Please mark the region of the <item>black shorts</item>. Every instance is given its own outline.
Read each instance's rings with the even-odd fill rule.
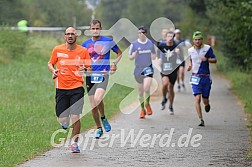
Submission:
[[[142,75],[134,75],[135,79],[137,83],[142,84],[144,79],[144,78],[149,77],[153,78],[153,74],[151,74],[146,76]]]
[[[94,95],[97,88],[101,88],[105,90],[106,90],[108,83],[109,79],[109,75],[105,75],[102,77],[104,77],[103,81],[100,83],[91,83],[91,77],[89,76],[86,77],[86,83],[87,91],[89,96],[92,95]]]
[[[180,66],[185,67],[185,61],[183,61],[179,66],[180,68]]]
[[[160,73],[162,78],[164,77],[168,77],[169,78],[169,82],[173,85],[175,84],[177,77],[178,68],[176,68],[172,73],[165,75],[167,74]]]
[[[68,90],[62,89],[56,89],[56,94],[55,98],[56,102],[56,113],[57,117],[61,118],[64,117],[69,117],[70,114],[78,115],[82,113],[84,101],[84,90],[83,86],[78,88]]]

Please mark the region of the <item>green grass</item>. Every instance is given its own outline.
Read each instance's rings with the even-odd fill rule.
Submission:
[[[8,62],[0,64],[0,69],[1,73],[0,78],[0,128],[0,167],[13,166],[33,157],[51,148],[50,139],[54,131],[59,129],[60,126],[56,119],[55,112],[55,100],[54,102],[55,91],[53,81],[50,73],[47,68],[47,64],[53,47],[60,42],[52,37],[32,35],[29,38],[31,45],[26,54],[22,56],[17,60],[13,59],[8,60]],[[132,88],[126,87],[115,83],[104,100],[106,111],[106,116],[110,118],[119,111],[119,103],[126,95],[132,91]],[[81,119],[82,125],[82,131],[95,125],[90,112]],[[57,135],[56,141],[61,137],[66,137],[67,133],[65,134]],[[121,65],[127,66],[127,62]]]
[[[217,67],[219,71],[223,72],[226,77],[231,81],[231,88],[234,94],[235,93],[237,95],[242,102],[244,106],[244,110],[247,114],[248,120],[248,128],[250,129],[250,133],[252,136],[252,86],[251,88],[252,82],[252,76],[250,71],[250,73],[242,72],[237,68],[234,67],[229,64],[227,59],[225,57],[224,58],[222,53],[216,52],[216,55],[218,55],[218,60]],[[250,158],[252,158],[252,145],[250,142],[250,148],[248,149],[248,153],[247,157]]]

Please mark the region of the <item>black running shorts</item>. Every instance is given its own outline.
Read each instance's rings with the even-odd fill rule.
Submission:
[[[84,90],[83,86],[78,88],[68,90],[62,89],[56,89],[56,94],[55,98],[56,102],[56,113],[57,117],[61,118],[64,117],[69,117],[70,114],[78,115],[82,113],[84,102]]]
[[[167,75],[162,73],[160,73],[162,78],[164,77],[168,77],[171,84],[174,85],[176,81],[177,77],[177,73],[178,69],[177,67],[173,72]]]

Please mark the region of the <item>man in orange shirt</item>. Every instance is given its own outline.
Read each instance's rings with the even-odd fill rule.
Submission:
[[[84,48],[76,43],[77,36],[75,28],[71,27],[66,29],[64,39],[65,37],[65,43],[57,46],[53,49],[50,59],[48,63],[48,69],[52,74],[55,81],[56,93],[55,99],[56,101],[56,114],[60,123],[61,123],[63,129],[67,129],[69,125],[69,116],[71,117],[73,130],[72,135],[74,141],[70,148],[73,153],[79,153],[80,151],[77,144],[78,140],[78,135],[80,132],[80,115],[82,112],[84,102],[83,73],[85,71],[91,71],[90,61],[90,57],[88,51]]]

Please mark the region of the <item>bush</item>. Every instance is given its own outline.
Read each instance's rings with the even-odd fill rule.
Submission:
[[[6,62],[12,59],[16,59],[21,56],[24,55],[29,44],[27,34],[22,32],[17,31],[0,29],[0,37],[1,35],[0,42],[0,62]]]

